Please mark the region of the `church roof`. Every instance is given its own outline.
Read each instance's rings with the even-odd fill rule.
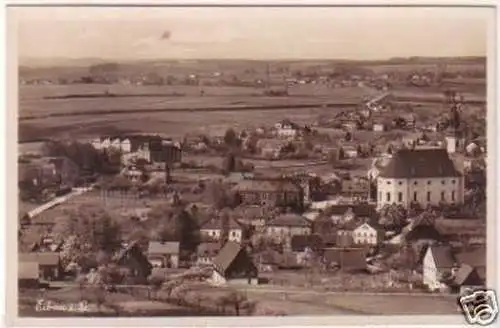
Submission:
[[[427,149],[400,149],[394,156],[390,162],[380,173],[380,177],[387,178],[397,178],[401,179],[414,178],[456,177],[460,177],[461,176],[445,149],[437,148],[429,148]]]

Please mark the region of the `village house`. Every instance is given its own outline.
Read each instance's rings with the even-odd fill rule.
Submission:
[[[225,228],[221,218],[212,218],[202,223],[200,230],[200,234],[210,240],[216,241],[220,240],[223,233],[224,229],[227,229],[227,234],[228,240],[240,243],[243,238],[243,227],[236,220],[232,218],[228,218],[227,225]]]
[[[382,132],[386,131],[387,127],[386,123],[382,122],[374,122],[372,126],[372,130],[375,132]]]
[[[371,219],[376,215],[376,211],[375,206],[367,203],[355,203],[351,204],[336,204],[331,206],[327,208],[325,212],[329,216],[331,221],[335,224],[340,224],[345,223],[351,221],[356,218],[361,219]]]
[[[370,182],[366,179],[343,179],[341,183],[341,195],[344,196],[359,200],[368,200],[370,197]]]
[[[122,138],[118,137],[104,137],[100,138],[97,138],[91,141],[91,145],[98,150],[102,150],[106,149],[113,148],[124,153],[130,153],[132,150],[132,144],[130,140],[126,137]]]
[[[324,249],[323,262],[326,264],[327,268],[333,268],[337,267],[346,272],[358,272],[366,270],[367,266],[366,261],[366,250],[362,248],[345,248],[328,248]]]
[[[390,162],[380,173],[377,179],[377,187],[378,191],[377,200],[377,207],[381,208],[385,205],[396,204],[400,204],[407,208],[413,203],[417,203],[424,207],[428,205],[437,205],[445,203],[450,204],[459,204],[463,203],[464,191],[464,179],[462,175],[456,168],[453,162],[444,149],[400,149],[393,157]]]
[[[480,288],[484,288],[485,281],[480,275],[477,269],[467,264],[461,264],[457,271],[449,280],[448,284],[452,292],[458,293],[462,294],[463,288],[469,288],[471,287],[475,289]]]
[[[282,241],[287,239],[285,238],[291,238],[296,235],[306,235],[311,234],[312,227],[310,222],[304,217],[300,215],[292,213],[284,214],[278,216],[269,222],[267,223],[266,230],[267,235],[276,241]]]
[[[347,159],[353,158],[357,158],[359,155],[357,147],[352,145],[343,145],[342,147],[343,157]]]
[[[422,269],[423,284],[427,286],[431,290],[446,290],[448,287],[443,279],[448,276],[452,276],[458,268],[456,259],[450,246],[446,245],[435,245],[428,247],[423,260]]]
[[[213,263],[214,258],[216,257],[219,252],[221,248],[219,242],[201,242],[197,247],[196,256],[197,254],[196,263],[196,264],[201,266],[206,265],[212,265]]]
[[[113,262],[122,268],[127,269],[133,277],[135,277],[141,280],[145,281],[150,274],[152,270],[152,266],[147,257],[143,253],[137,241],[132,241],[124,246],[113,258]]]
[[[470,244],[471,238],[486,237],[486,222],[480,219],[472,217],[456,217],[454,218],[440,217],[435,220],[434,225],[435,228],[443,238],[449,241],[457,241],[465,245]]]
[[[40,283],[39,274],[39,267],[38,262],[30,261],[20,261],[18,265],[18,288],[38,288]]]
[[[293,122],[287,119],[284,120],[275,124],[276,133],[278,137],[285,138],[294,138],[299,135],[300,131],[300,126]]]
[[[125,168],[121,171],[121,173],[122,175],[127,178],[130,182],[135,183],[136,183],[140,182],[144,174],[144,172],[136,167],[137,166],[130,166]]]
[[[55,252],[35,252],[31,253],[19,253],[19,262],[24,262],[37,263],[38,265],[39,275],[40,279],[49,281],[53,280],[57,280],[61,278],[63,271],[61,266],[61,262],[59,253]]]
[[[453,287],[474,286],[484,286],[486,279],[486,262],[487,258],[485,245],[475,247],[455,254],[455,257],[460,267],[453,277],[452,285]]]
[[[255,147],[260,153],[264,158],[271,159],[279,159],[282,154],[283,150],[289,143],[288,141],[280,139],[273,139],[263,138],[258,140]]]
[[[242,204],[247,205],[258,205],[263,206],[301,208],[303,207],[303,191],[299,184],[291,179],[286,179],[281,178],[277,179],[255,179],[242,181],[232,189],[240,199]]]
[[[292,252],[296,253],[300,253],[304,252],[308,248],[315,252],[321,252],[324,247],[323,240],[319,234],[309,234],[305,235],[293,235],[290,240],[290,247]]]
[[[80,175],[80,171],[77,165],[73,161],[66,157],[41,157],[18,164],[18,182],[20,189],[34,187],[40,188],[51,187],[56,188],[69,187],[73,187]]]
[[[378,244],[381,240],[383,236],[382,232],[371,226],[366,221],[353,230],[352,235],[354,244],[360,244],[374,246]]]
[[[236,242],[228,241],[213,260],[213,273],[210,281],[215,284],[224,284],[228,283],[243,284],[250,284],[254,285],[258,284],[258,270],[256,266],[253,262],[246,249]]]
[[[150,241],[148,248],[147,257],[149,261],[153,267],[166,268],[178,268],[179,264],[179,248],[180,250],[179,242],[166,242]]]

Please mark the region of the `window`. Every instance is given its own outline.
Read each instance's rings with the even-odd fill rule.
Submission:
[[[441,193],[441,201],[445,201],[445,193],[443,190]]]
[[[400,192],[398,194],[398,202],[402,202],[403,200],[403,194],[404,193]]]
[[[379,199],[382,200],[382,192],[379,192]]]
[[[430,180],[426,182],[428,183],[426,184],[431,185],[431,181]]]
[[[429,192],[431,191],[427,192],[427,201],[430,202],[431,198],[431,192]]]
[[[236,232],[234,231],[232,231],[231,234],[232,237],[236,237]]]
[[[445,185],[445,180],[443,180],[441,181],[442,185]]]
[[[419,183],[416,181],[415,180],[414,185],[417,185]]]
[[[401,185],[402,185],[402,181],[399,181],[398,184]]]
[[[416,190],[413,194],[413,199],[416,203],[417,199],[417,194]]]
[[[451,180],[451,183],[454,184],[457,182],[455,180]]]
[[[390,185],[391,183],[391,181],[387,181],[387,185]]]
[[[455,201],[455,191],[452,191],[451,196],[451,200],[454,201]]]
[[[386,198],[387,202],[390,202],[391,200],[391,196],[390,192],[387,192],[386,194]]]

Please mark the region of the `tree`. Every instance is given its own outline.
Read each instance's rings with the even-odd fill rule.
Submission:
[[[83,302],[84,297],[84,293],[83,292],[85,287],[87,283],[87,279],[86,279],[85,275],[81,274],[79,274],[76,279],[75,282],[78,284],[80,292],[80,298]]]
[[[165,281],[165,276],[156,274],[156,275],[151,274],[148,278],[147,277],[149,283],[153,290],[153,291],[158,292]]]
[[[226,156],[223,161],[223,171],[227,174],[235,171],[236,167],[236,158],[234,154],[235,153],[229,152]]]
[[[243,304],[247,301],[247,297],[244,295],[236,291],[231,291],[230,294],[225,297],[225,302],[223,303],[234,306],[236,316],[239,316]]]
[[[227,130],[224,136],[224,142],[226,145],[227,146],[231,148],[237,146],[239,141],[238,137],[236,133],[233,129],[231,129],[231,128]]]
[[[109,254],[102,250],[99,250],[97,254],[96,255],[96,260],[97,264],[101,266],[102,265],[106,265],[110,262],[110,258]]]
[[[83,205],[73,211],[69,212],[68,217],[58,221],[54,227],[53,232],[61,236],[64,236],[66,240],[63,249],[62,255],[65,261],[78,263],[82,266],[90,266],[92,262],[96,263],[95,255],[98,251],[102,251],[108,254],[112,254],[120,248],[121,244],[121,233],[120,228],[116,221],[102,208],[97,206]]]
[[[218,181],[214,181],[207,186],[206,192],[215,208],[220,210],[226,208],[226,207],[231,208],[235,208],[239,203],[238,195],[229,191],[222,182]]]

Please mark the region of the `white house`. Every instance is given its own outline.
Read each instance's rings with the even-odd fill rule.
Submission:
[[[288,138],[293,138],[297,136],[300,130],[299,126],[296,124],[288,120],[284,120],[280,122],[275,124],[275,126],[276,132],[279,137]]]
[[[289,213],[291,214],[283,214],[278,216],[272,220],[268,223],[266,229],[267,235],[274,239],[278,241],[293,237],[295,235],[307,235],[311,234],[311,224],[305,217],[295,214]]]
[[[381,208],[386,205],[395,204],[400,204],[408,208],[413,203],[417,203],[424,207],[428,205],[437,205],[445,203],[450,204],[462,204],[464,200],[464,180],[463,176],[456,168],[445,149],[435,148],[420,149],[401,149],[394,155],[389,164],[382,169],[377,178],[377,207]]]
[[[121,141],[121,151],[124,153],[130,153],[131,151],[131,141],[129,139],[125,139]]]
[[[119,138],[116,138],[111,141],[110,148],[115,148],[113,149],[121,150],[121,142]]]
[[[384,123],[374,123],[372,128],[374,132],[381,132],[385,131],[386,127]]]
[[[354,229],[352,234],[354,243],[357,244],[373,245],[377,245],[379,240],[379,232],[374,228],[367,223],[364,223]]]
[[[423,259],[423,268],[422,274],[423,284],[427,286],[431,290],[441,290],[447,288],[446,284],[441,279],[447,274],[453,275],[457,268],[456,262],[452,250],[450,246],[437,245],[428,247]]]
[[[218,219],[212,219],[207,221],[201,226],[200,233],[204,236],[208,237],[212,240],[218,240],[221,238],[223,230],[223,225],[222,220]],[[230,218],[228,221],[227,231],[229,240],[239,243],[243,240],[243,230],[240,224],[235,221],[235,220]]]
[[[356,148],[357,147],[351,146],[343,146],[342,148],[344,155],[345,158],[354,158],[358,157],[358,152]]]

